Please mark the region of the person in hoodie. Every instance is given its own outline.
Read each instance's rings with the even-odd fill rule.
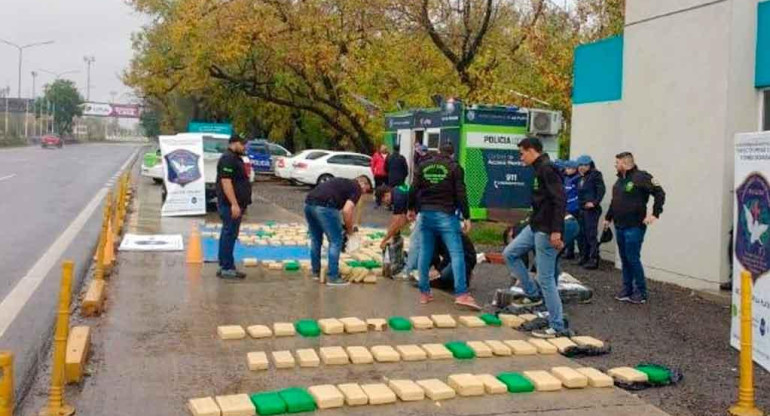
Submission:
[[[579,217],[580,209],[578,201],[578,183],[581,177],[578,173],[578,163],[573,160],[568,160],[563,163],[563,180],[566,197],[566,209],[567,213],[573,216],[577,221]],[[563,258],[571,260],[575,258],[575,242],[573,238],[569,243],[565,237],[565,248],[563,252]]]
[[[582,155],[577,160],[579,175],[579,180],[577,188],[578,202],[580,210],[578,217],[580,224],[580,232],[578,242],[581,258],[578,264],[583,266],[587,269],[597,269],[599,264],[599,255],[598,228],[602,212],[601,203],[605,193],[605,185],[602,173],[596,169],[595,165],[590,156]]]

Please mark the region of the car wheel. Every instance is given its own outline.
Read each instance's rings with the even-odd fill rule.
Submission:
[[[320,176],[317,181],[317,184],[320,184],[328,181],[334,178],[334,176],[329,174],[324,174]]]
[[[159,185],[163,183],[163,179],[161,178],[152,178],[152,179],[154,183]]]

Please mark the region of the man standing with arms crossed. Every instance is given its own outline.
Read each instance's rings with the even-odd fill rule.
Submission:
[[[251,201],[251,185],[242,158],[245,151],[245,139],[235,134],[230,137],[227,150],[221,156],[217,164],[216,193],[217,197],[218,211],[223,223],[219,242],[219,251],[218,255],[220,268],[216,276],[225,279],[245,279],[245,273],[236,270],[233,253],[235,244],[238,237],[242,217]]]
[[[452,158],[454,149],[452,144],[446,143],[441,146],[439,155],[425,160],[416,168],[410,193],[410,217],[414,217],[415,210],[420,216],[419,225],[415,232],[420,232],[419,276],[420,304],[427,304],[433,300],[429,279],[429,270],[434,251],[436,238],[441,238],[450,255],[454,280],[455,304],[477,310],[481,309],[474,299],[468,292],[466,277],[466,268],[461,233],[470,231],[471,225],[463,172],[459,165]],[[457,213],[458,209],[463,218],[462,225]]]
[[[558,291],[555,271],[558,253],[564,246],[562,239],[565,215],[566,198],[562,179],[556,168],[550,161],[548,155],[544,154],[541,141],[536,138],[525,138],[518,143],[521,159],[526,165],[534,167],[535,175],[532,191],[532,211],[529,223],[502,252],[511,274],[522,282],[525,296],[520,305],[529,306],[541,305],[544,298],[548,313],[549,328],[533,331],[531,336],[541,338],[553,338],[567,333],[563,318],[562,304]],[[537,283],[531,279],[522,259],[534,246],[535,252],[535,260],[537,268]]]
[[[618,179],[613,187],[611,204],[605,217],[604,228],[608,228],[610,224],[614,222],[616,233],[616,238],[622,265],[623,288],[614,299],[619,301],[640,304],[646,303],[648,297],[643,266],[640,259],[642,245],[647,226],[653,224],[659,217],[662,212],[665,199],[665,192],[655,178],[647,172],[639,169],[635,164],[633,155],[628,151],[617,154],[615,163]],[[648,214],[647,207],[650,195],[654,198],[652,213]]]

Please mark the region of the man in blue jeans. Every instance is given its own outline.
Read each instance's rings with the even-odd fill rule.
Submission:
[[[410,217],[414,218],[415,212],[419,212],[420,218],[418,231],[420,235],[419,266],[419,276],[420,304],[427,304],[433,300],[429,279],[429,271],[437,237],[442,239],[450,254],[453,273],[456,305],[478,310],[482,309],[468,292],[464,256],[461,233],[470,231],[470,215],[462,169],[452,158],[454,151],[452,143],[446,143],[441,146],[439,155],[423,160],[415,172],[410,190]],[[458,209],[463,219],[462,227],[457,213]]]
[[[633,155],[629,152],[622,152],[616,156],[615,166],[618,173],[618,179],[613,187],[611,204],[605,217],[604,226],[605,230],[614,221],[617,243],[622,266],[623,288],[614,298],[619,301],[637,304],[643,304],[647,302],[648,296],[644,271],[641,261],[641,250],[647,226],[653,224],[659,217],[662,212],[665,199],[665,192],[655,178],[646,171],[639,170],[635,163]],[[654,198],[652,213],[648,214],[647,207],[650,195]]]
[[[232,135],[229,140],[228,148],[220,158],[217,165],[216,191],[219,214],[223,224],[219,241],[219,251],[218,255],[220,268],[216,276],[225,279],[245,279],[245,273],[237,271],[235,267],[233,254],[235,243],[238,237],[242,217],[251,201],[251,185],[242,158],[245,151],[245,139],[237,135]]]
[[[311,269],[314,277],[319,277],[321,270],[321,251],[324,234],[329,241],[327,285],[332,286],[344,286],[348,283],[339,277],[339,260],[342,249],[344,231],[350,237],[354,231],[354,211],[363,193],[371,192],[371,185],[369,179],[365,176],[360,176],[354,180],[339,178],[335,178],[322,183],[317,186],[306,195],[304,212],[307,223],[311,241]]]
[[[556,266],[558,253],[564,246],[562,235],[565,220],[566,198],[562,178],[543,150],[541,141],[536,138],[524,138],[518,145],[521,159],[525,164],[534,168],[535,174],[532,191],[532,212],[529,223],[502,252],[510,273],[522,283],[525,295],[520,305],[529,306],[541,305],[544,298],[549,314],[549,328],[533,331],[532,336],[540,338],[553,338],[565,334],[566,330],[563,319],[562,304],[558,291],[556,277]],[[535,260],[537,268],[537,284],[531,278],[521,258],[535,247]]]

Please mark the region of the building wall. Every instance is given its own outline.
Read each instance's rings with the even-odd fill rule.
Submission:
[[[729,276],[726,248],[732,219],[733,137],[736,132],[757,130],[758,94],[754,86],[757,0],[627,0],[626,25],[623,37],[622,97],[619,101],[574,105],[573,110],[572,141],[571,155],[593,154],[610,187],[614,180],[612,165],[615,153],[625,150],[633,152],[641,169],[647,170],[659,180],[668,194],[661,221],[648,229],[642,257],[649,278],[701,289],[714,289]]]

